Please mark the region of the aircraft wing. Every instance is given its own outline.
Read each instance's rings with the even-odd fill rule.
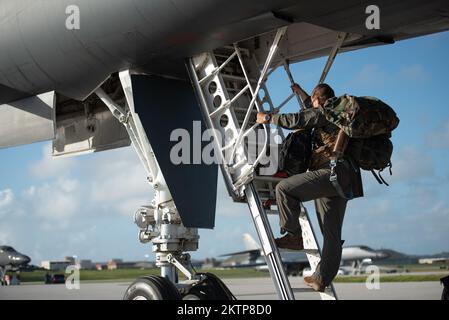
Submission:
[[[258,249],[254,249],[256,250],[247,250],[236,252],[223,254],[218,257],[224,257],[238,255],[243,255],[245,254],[253,256],[252,255],[260,254],[262,252]]]

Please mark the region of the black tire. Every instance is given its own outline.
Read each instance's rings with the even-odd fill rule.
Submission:
[[[442,294],[441,299],[442,300],[448,301],[449,299],[449,289],[445,287],[443,290]]]
[[[193,287],[183,296],[182,300],[236,300],[235,296],[231,292],[226,286],[219,278],[214,275],[210,273],[198,273],[198,275],[202,275],[205,279]]]
[[[124,295],[123,300],[181,300],[181,296],[179,292],[173,283],[167,279],[159,276],[149,276],[138,279],[130,285]]]
[[[189,290],[187,294],[186,294],[181,298],[184,300],[213,300],[211,299],[210,298],[210,290],[211,289],[206,286],[200,285],[196,285]]]

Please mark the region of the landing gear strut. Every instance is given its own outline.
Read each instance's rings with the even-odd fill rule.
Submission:
[[[183,224],[179,213],[147,136],[139,116],[135,111],[132,78],[130,70],[119,73],[119,79],[112,87],[116,88],[115,93],[123,89],[120,99],[112,99],[110,92],[106,92],[107,85],[100,87],[95,92],[112,113],[124,126],[129,136],[133,146],[148,175],[148,180],[156,193],[150,205],[143,206],[134,214],[134,221],[140,230],[139,235],[140,242],[145,243],[151,242],[153,251],[156,255],[156,264],[161,270],[161,276],[149,276],[138,279],[128,288],[123,298],[127,300],[176,300],[186,296],[190,297],[194,296],[202,300],[213,295],[215,291],[221,292],[220,299],[232,295],[222,282],[215,276],[207,274],[196,274],[191,265],[190,255],[185,252],[197,250],[199,237],[197,228],[186,228]],[[178,270],[188,279],[182,282],[178,282]],[[194,289],[198,284],[201,288]]]

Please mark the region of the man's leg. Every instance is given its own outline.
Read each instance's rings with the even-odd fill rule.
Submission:
[[[313,276],[316,280],[325,286],[328,286],[332,281],[338,272],[340,264],[342,251],[341,236],[342,228],[347,201],[339,197],[332,197],[328,198],[320,198],[315,200],[315,205],[322,233],[323,233],[323,247],[321,260]]]
[[[276,200],[280,216],[280,222],[281,232],[286,231],[293,234],[297,234],[301,232],[301,228],[299,223],[300,207],[300,203],[323,197],[331,197],[338,196],[334,188],[329,181],[330,169],[319,169],[321,170],[312,171],[301,174],[295,175],[280,182],[276,187]]]

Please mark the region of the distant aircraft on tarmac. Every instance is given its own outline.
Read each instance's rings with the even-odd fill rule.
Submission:
[[[266,261],[262,250],[254,239],[250,234],[246,233],[242,237],[246,250],[221,255],[221,257],[228,257],[222,262],[221,267],[229,268],[250,267],[255,267],[260,270],[266,269]],[[355,272],[362,266],[362,262],[371,262],[375,260],[384,259],[389,255],[381,251],[377,251],[367,246],[349,246],[343,247],[342,254],[342,263],[347,263],[351,264],[351,271]],[[309,266],[309,262],[305,251],[296,251],[281,249],[279,249],[282,261],[286,270],[287,274],[292,275],[298,274],[305,268]]]
[[[3,285],[5,275],[7,271],[11,270],[15,270],[25,266],[32,260],[29,257],[17,251],[13,248],[9,246],[0,246],[0,281]]]

